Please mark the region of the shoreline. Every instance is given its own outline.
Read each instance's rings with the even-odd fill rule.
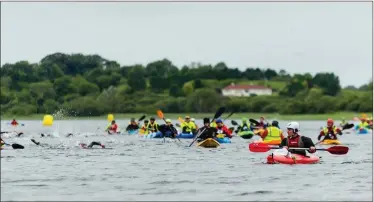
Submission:
[[[329,118],[336,120],[340,120],[344,118],[348,121],[352,121],[354,117],[361,117],[361,114],[366,114],[369,118],[372,117],[372,112],[368,113],[342,112],[335,112],[337,113],[321,114],[306,114],[282,115],[275,113],[235,113],[228,119],[240,119],[243,117],[257,119],[262,116],[269,120],[312,120],[326,120]],[[165,118],[176,119],[179,117],[183,118],[187,115],[193,118],[198,119],[202,119],[205,117],[213,118],[214,113],[164,113]],[[17,120],[43,120],[44,114],[34,114],[27,116],[12,116],[2,115],[0,120],[11,120],[14,118]],[[103,115],[101,116],[93,116],[89,117],[85,116],[77,117],[71,116],[60,118],[54,117],[55,120],[107,120],[107,115]],[[136,118],[137,119],[144,114],[139,113],[117,114],[113,113],[115,119],[119,120],[124,119]],[[156,113],[154,114],[146,114],[148,118],[152,116],[159,120],[159,118]],[[231,112],[227,112],[220,117],[225,120],[230,113]]]

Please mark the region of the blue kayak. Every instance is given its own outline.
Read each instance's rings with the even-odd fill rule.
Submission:
[[[196,136],[192,133],[181,133],[179,134],[175,137],[182,139],[192,139]]]
[[[162,138],[162,133],[158,131],[158,132],[151,133],[147,135],[143,135],[143,137],[147,139],[156,138]]]
[[[138,134],[138,130],[130,130],[126,132],[130,135],[134,135]]]
[[[227,137],[223,137],[225,138],[215,138],[216,141],[220,143],[231,143],[231,139]]]
[[[366,128],[363,128],[361,129],[356,130],[356,133],[361,135],[366,134],[372,133],[370,132],[372,131]]]

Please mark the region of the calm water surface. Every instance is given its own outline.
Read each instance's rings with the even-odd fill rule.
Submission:
[[[322,158],[321,163],[312,165],[268,165],[263,163],[268,153],[251,153],[248,149],[248,143],[253,140],[245,140],[235,136],[230,144],[223,144],[217,149],[207,149],[187,146],[192,140],[172,141],[163,143],[159,140],[145,140],[136,136],[122,135],[104,135],[103,130],[107,121],[89,121],[55,121],[54,128],[43,128],[40,121],[18,121],[26,125],[13,129],[2,121],[1,127],[2,131],[13,130],[25,132],[25,136],[20,138],[7,135],[3,136],[6,142],[25,145],[25,150],[12,150],[8,148],[1,151],[1,201],[16,200],[150,200],[286,200],[356,200],[372,201],[372,135],[343,134],[340,138],[341,142],[350,148],[349,154],[342,156],[335,156],[325,152],[317,152]],[[325,122],[319,121],[300,121],[302,134],[311,137],[316,141],[319,128]],[[81,142],[88,144],[92,141],[100,141],[111,149],[80,149],[77,145]],[[40,138],[40,132],[54,132],[54,138]],[[30,138],[46,144],[42,147],[31,143]],[[118,120],[122,129],[129,120]],[[72,131],[74,136],[66,139],[65,135]],[[288,121],[280,121],[282,128]]]

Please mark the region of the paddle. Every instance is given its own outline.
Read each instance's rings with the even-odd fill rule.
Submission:
[[[252,152],[266,152],[272,149],[280,149],[283,147],[274,147],[266,144],[260,143],[252,143],[250,144],[249,145],[249,150]],[[332,154],[339,155],[343,155],[348,153],[349,148],[345,146],[333,146],[329,148],[319,148],[315,150],[320,151],[327,151]],[[309,148],[288,148],[288,150],[292,150],[290,149],[297,150],[309,150]]]
[[[249,120],[250,122],[255,124],[257,126],[261,124],[258,122],[258,121],[251,118]]]
[[[13,149],[24,149],[24,146],[21,145],[16,143],[10,145],[10,144],[4,142],[5,145],[12,146]]]
[[[182,126],[178,123],[174,124],[178,127],[180,127]]]
[[[146,117],[145,113],[144,115],[143,115],[138,119],[138,123],[139,122],[143,121]]]
[[[231,123],[232,125],[237,126],[239,124],[234,120],[232,120]]]
[[[342,130],[350,129],[354,127],[354,124],[345,124],[342,128]]]
[[[161,110],[157,110],[157,115],[158,115],[160,119],[164,120],[165,124],[166,122],[166,120],[165,120],[163,112]],[[175,138],[177,138],[179,142],[181,140],[179,138],[175,136]],[[164,143],[165,141],[165,136],[163,137],[164,139]],[[169,125],[170,131],[171,129]],[[178,135],[177,133],[176,135]]]
[[[220,107],[215,114],[213,119],[211,120],[210,124],[214,122],[214,120],[220,117],[225,111],[226,110],[225,107]],[[204,129],[199,133],[198,133],[189,146],[190,148],[192,145],[199,137],[206,129],[206,127],[204,127]]]
[[[223,121],[223,122],[231,117],[234,113],[235,112],[231,112]]]

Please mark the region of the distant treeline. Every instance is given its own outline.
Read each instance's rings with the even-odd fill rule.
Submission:
[[[178,68],[171,61],[164,59],[150,63],[145,66],[140,64],[128,66],[121,66],[118,62],[105,59],[98,55],[92,55],[55,53],[45,57],[38,64],[25,61],[20,61],[14,64],[4,64],[1,69],[1,113],[9,115],[25,115],[41,113],[53,113],[63,108],[70,113],[79,116],[95,116],[110,113],[153,113],[160,108],[169,113],[194,112],[213,112],[220,106],[225,106],[230,110],[237,112],[277,112],[283,114],[322,113],[341,111],[368,112],[373,110],[372,82],[357,89],[352,88],[342,89],[338,77],[333,73],[319,73],[313,76],[309,73],[290,75],[284,69],[278,72],[271,69],[249,68],[242,71],[237,68],[228,68],[224,62],[213,65],[196,63]],[[269,96],[235,97],[225,97],[221,95],[221,89],[233,82],[239,84],[250,84],[263,85],[273,89],[273,95]]]

